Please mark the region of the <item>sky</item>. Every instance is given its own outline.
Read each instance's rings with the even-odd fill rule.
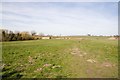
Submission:
[[[14,31],[35,31],[38,33],[42,33],[52,35],[84,35],[88,34],[95,35],[114,35],[118,34],[118,3],[116,2],[8,2],[6,1],[6,2],[2,2],[2,7],[0,10],[0,16],[1,14],[2,18],[0,18],[0,23],[1,27],[0,28],[3,28]]]
[[[118,2],[120,0],[0,0],[3,2]]]

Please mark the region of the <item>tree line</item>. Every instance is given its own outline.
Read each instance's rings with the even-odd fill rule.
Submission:
[[[31,31],[31,33],[30,33],[26,31],[22,32],[16,31],[15,32],[4,29],[0,29],[0,41],[17,41],[30,40],[42,39],[43,36],[49,36],[50,38],[50,39],[55,37],[56,36],[49,35],[45,35],[42,33],[39,34],[40,35],[36,35],[37,33],[35,31]],[[115,37],[116,39],[120,39],[120,36],[118,35],[115,35],[111,36],[108,37]],[[89,34],[86,36],[91,36],[91,34]],[[58,37],[60,37],[59,35]]]
[[[17,41],[28,40],[32,40],[41,39],[39,38],[45,35],[42,33],[38,35],[37,36],[35,31],[31,31],[31,33],[27,32],[28,31],[20,32],[17,31],[15,32],[3,29],[0,30],[0,34],[1,38],[0,36],[0,41]]]

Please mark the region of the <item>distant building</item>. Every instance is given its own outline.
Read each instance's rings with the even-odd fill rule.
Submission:
[[[51,37],[47,36],[45,37],[40,38],[42,39],[51,39]]]
[[[33,35],[34,39],[40,39],[42,38],[38,35],[34,35],[34,37]]]
[[[54,38],[57,39],[65,39],[63,38],[57,37],[59,38]]]
[[[58,37],[56,38],[54,39],[69,39],[71,38],[63,37]]]

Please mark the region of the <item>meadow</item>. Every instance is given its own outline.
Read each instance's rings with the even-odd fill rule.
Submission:
[[[117,78],[118,76],[118,41],[116,40],[109,40],[108,37],[81,37],[82,39],[61,39],[38,40],[20,41],[2,42],[2,63],[1,65],[3,69],[2,70],[1,74],[4,80],[4,78]]]

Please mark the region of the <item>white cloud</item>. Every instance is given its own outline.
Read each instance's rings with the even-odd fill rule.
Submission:
[[[4,26],[9,29],[14,30],[29,30],[27,31],[35,30],[38,32],[42,32],[46,34],[62,34],[67,35],[84,34],[90,33],[93,34],[116,34],[118,29],[117,28],[117,16],[112,16],[108,14],[107,15],[104,11],[102,12],[97,12],[97,11],[93,9],[89,9],[82,7],[71,8],[67,7],[56,7],[58,6],[50,7],[49,6],[43,7],[36,7],[31,5],[31,4],[27,6],[20,6],[16,4],[17,5],[8,4],[10,5],[5,4],[7,5],[4,5],[3,12],[7,12],[3,14],[3,26]]]

